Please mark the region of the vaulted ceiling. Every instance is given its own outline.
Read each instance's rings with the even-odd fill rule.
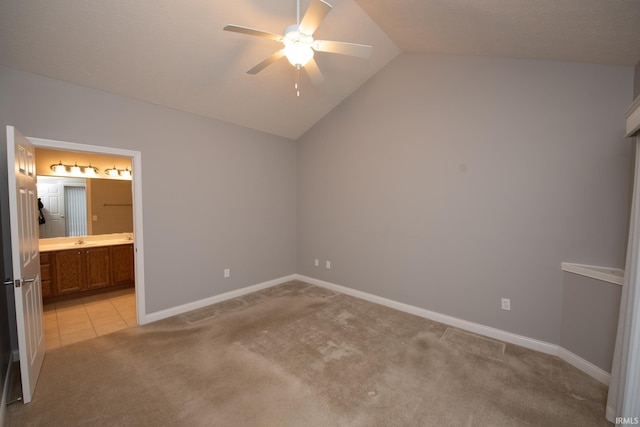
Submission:
[[[632,66],[640,59],[640,0],[327,0],[334,7],[315,34],[316,38],[374,45],[372,58],[364,59],[318,52],[315,58],[325,78],[324,84],[313,86],[304,72],[301,76],[301,96],[297,98],[294,90],[295,70],[284,58],[253,76],[245,72],[282,46],[271,40],[222,31],[224,25],[232,23],[280,34],[285,27],[296,22],[296,0],[120,0],[98,1],[74,0],[0,0],[0,65],[146,101],[286,137],[296,139],[402,51],[407,52],[484,55],[574,61]],[[303,14],[311,0],[301,0]]]

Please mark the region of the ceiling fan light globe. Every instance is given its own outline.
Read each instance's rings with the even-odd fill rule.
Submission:
[[[289,62],[294,66],[298,66],[303,67],[312,59],[314,55],[314,51],[309,45],[297,43],[286,43],[283,51]]]

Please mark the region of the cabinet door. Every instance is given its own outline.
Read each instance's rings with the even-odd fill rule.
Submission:
[[[53,274],[52,273],[53,262],[52,258],[53,258],[49,252],[41,252],[40,255],[41,280],[42,294],[42,298],[47,298],[51,297],[55,295],[55,290],[52,285]]]
[[[112,276],[113,285],[128,284],[134,283],[135,279],[133,248],[133,244],[112,246],[112,252],[111,256],[113,277]]]
[[[85,289],[82,261],[82,255],[81,251],[76,250],[58,251],[55,256],[55,284],[58,296],[70,293],[78,292]]]
[[[97,248],[92,248],[85,251],[85,255],[86,279],[87,289],[93,289],[105,287],[111,285],[110,264],[109,247],[99,247]]]

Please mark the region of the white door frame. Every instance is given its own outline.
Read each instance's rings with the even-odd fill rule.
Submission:
[[[109,147],[81,144],[47,139],[26,137],[32,142],[36,148],[44,148],[78,152],[91,153],[132,158],[133,199],[134,233],[135,283],[136,306],[137,324],[142,325],[148,323],[146,318],[145,295],[144,268],[142,190],[141,152],[130,150]]]

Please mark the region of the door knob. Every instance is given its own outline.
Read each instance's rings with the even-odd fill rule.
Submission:
[[[27,283],[31,283],[35,282],[35,278],[30,278],[32,279],[22,279],[22,283],[24,284]]]
[[[33,279],[29,279],[15,280],[15,286],[16,288],[20,288],[22,284],[26,284],[35,282],[35,278],[31,278]]]

